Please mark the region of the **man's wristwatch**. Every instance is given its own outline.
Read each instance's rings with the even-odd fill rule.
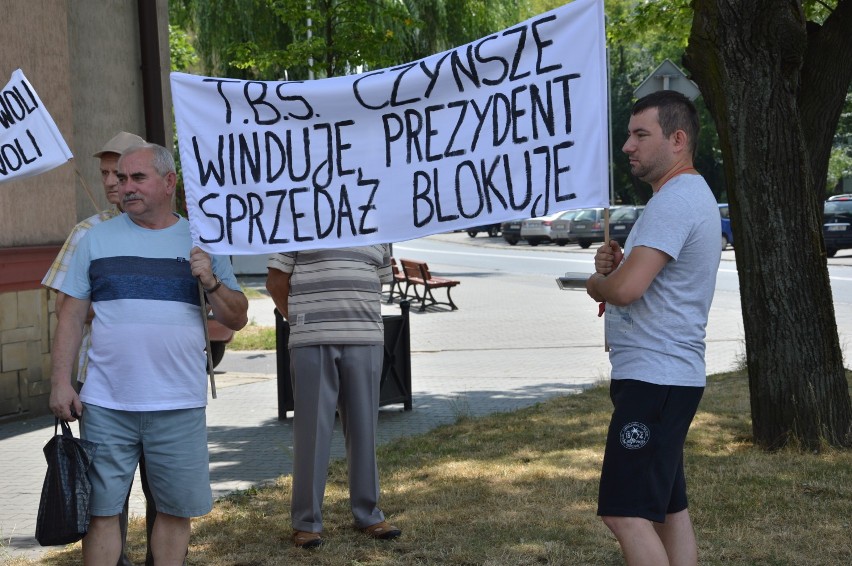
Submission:
[[[215,284],[210,288],[203,287],[203,289],[206,294],[210,294],[213,293],[219,289],[219,288],[222,284],[222,282],[218,276],[214,275],[215,279]]]

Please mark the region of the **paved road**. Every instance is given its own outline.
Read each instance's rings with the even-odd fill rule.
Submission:
[[[596,317],[597,308],[582,291],[559,291],[552,275],[523,275],[429,262],[434,273],[462,280],[462,284],[451,291],[460,311],[437,308],[411,315],[411,355],[414,407],[409,413],[396,406],[383,408],[380,417],[380,442],[386,442],[403,435],[419,434],[463,416],[515,410],[554,395],[568,394],[607,378],[609,367],[603,347],[603,322]],[[227,352],[216,373],[218,398],[209,402],[208,417],[212,485],[216,496],[271,481],[290,472],[292,437],[289,420],[278,421],[275,352]],[[45,466],[41,448],[52,434],[53,418],[43,417],[0,425],[0,562],[10,554],[38,555],[42,551],[33,538],[35,518]],[[741,313],[737,293],[718,293],[709,319],[707,353],[708,373],[731,370],[743,350]],[[255,324],[273,325],[272,302],[268,299],[252,299],[249,316]],[[132,501],[132,514],[144,514],[144,501],[136,481]],[[333,454],[343,456],[342,435],[335,434]],[[399,313],[397,305],[384,305],[385,313]],[[245,278],[247,284],[262,284],[260,279]]]

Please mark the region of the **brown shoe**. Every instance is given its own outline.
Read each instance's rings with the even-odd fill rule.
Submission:
[[[400,529],[384,521],[362,529],[361,531],[372,538],[384,540],[389,540],[397,538],[402,534]]]
[[[294,531],[292,538],[294,545],[299,548],[310,549],[316,548],[323,544],[323,540],[320,533],[316,533],[303,531]]]

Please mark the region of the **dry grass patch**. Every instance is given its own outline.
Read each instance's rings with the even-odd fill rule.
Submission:
[[[607,388],[599,387],[578,395],[557,398],[517,412],[476,419],[466,418],[422,436],[401,439],[380,449],[383,510],[404,531],[401,540],[385,543],[368,540],[351,526],[345,466],[341,461],[332,466],[325,502],[326,545],[314,552],[293,549],[289,540],[289,477],[282,477],[276,485],[235,494],[217,502],[214,512],[195,522],[188,564],[256,566],[286,564],[347,565],[615,565],[623,563],[615,540],[595,516],[598,475],[610,407]],[[788,450],[768,455],[751,446],[747,380],[741,373],[712,377],[689,438],[686,459],[692,511],[698,536],[701,564],[820,565],[852,563],[852,452],[829,450],[817,455]],[[42,564],[62,566],[80,563],[79,544],[43,559]],[[131,534],[133,559],[142,562],[143,521],[135,520]]]
[[[242,329],[236,332],[232,341],[228,344],[227,348],[234,351],[245,350],[276,350],[276,329],[273,327],[260,326],[250,323]]]

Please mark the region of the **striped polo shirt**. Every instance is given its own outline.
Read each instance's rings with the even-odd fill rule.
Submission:
[[[381,287],[392,279],[389,248],[386,244],[333,249],[311,250],[274,254],[269,257],[268,267],[291,274],[288,304],[290,332],[289,347],[331,344],[381,344],[385,341],[381,313]]]

